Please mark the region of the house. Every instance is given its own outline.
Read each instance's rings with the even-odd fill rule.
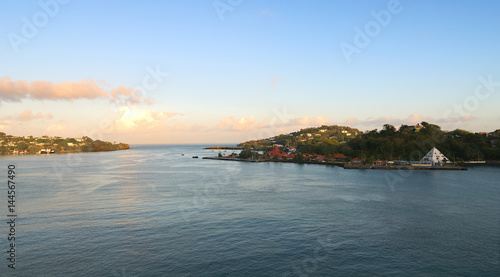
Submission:
[[[377,165],[383,165],[383,161],[379,159],[378,159],[376,160],[375,160],[374,164]]]
[[[344,159],[348,158],[343,154],[339,153],[337,153],[333,155],[333,158],[336,159]]]
[[[358,158],[353,158],[351,161],[352,164],[360,164],[363,162]]]
[[[308,153],[304,153],[303,155],[304,159],[313,159],[314,157],[314,155]]]
[[[76,146],[74,144],[74,143],[69,142],[66,144],[70,147]]]
[[[315,161],[324,162],[326,158],[324,155],[316,155],[314,158]]]

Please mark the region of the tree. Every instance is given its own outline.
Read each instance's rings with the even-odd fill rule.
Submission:
[[[252,151],[249,149],[244,149],[246,150],[242,150],[239,155],[240,158],[245,159],[249,159],[252,155]]]
[[[17,149],[20,151],[26,151],[28,148],[28,144],[27,144],[24,142],[20,142],[18,143],[17,144]]]
[[[395,135],[394,134],[396,133],[396,129],[393,125],[389,124],[385,124],[384,126],[383,124],[383,130],[380,131],[381,134],[385,136]]]
[[[28,149],[29,153],[34,154],[38,153],[42,148],[40,146],[36,145],[30,145]]]

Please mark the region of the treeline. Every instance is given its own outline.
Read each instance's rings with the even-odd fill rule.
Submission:
[[[437,148],[452,161],[483,160],[500,160],[500,148],[496,147],[500,139],[500,130],[487,134],[472,133],[464,130],[459,129],[449,132],[442,131],[440,126],[425,122],[421,122],[421,129],[416,130],[415,126],[401,125],[399,129],[389,124],[385,124],[382,130],[375,129],[367,132],[343,144],[336,145],[323,142],[319,144],[313,144],[301,143],[297,145],[297,150],[303,153],[307,152],[325,155],[336,153],[341,153],[351,158],[356,157],[362,159],[375,160],[373,159],[394,160],[419,160],[433,147]]]
[[[39,154],[42,150],[45,152],[50,151],[51,153],[86,152],[109,151],[129,149],[129,145],[122,143],[114,143],[97,140],[95,141],[88,137],[84,137],[76,139],[74,138],[50,137],[46,136],[38,137],[29,136],[25,137],[7,135],[3,132],[0,132],[0,155],[13,154]]]
[[[129,145],[124,143],[114,144],[110,142],[100,141],[101,140],[96,140],[86,144],[83,146],[81,146],[81,151],[84,152],[90,152],[109,151],[120,150],[129,149]]]

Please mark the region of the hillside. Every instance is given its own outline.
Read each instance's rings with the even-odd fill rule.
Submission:
[[[22,136],[13,136],[0,132],[0,155],[13,154],[26,154],[55,153],[85,152],[111,151],[128,149],[130,145],[122,143],[114,143],[97,140],[95,141],[88,137],[76,138],[69,138],[42,136],[44,137]]]
[[[459,161],[482,160],[500,160],[500,130],[488,133],[474,133],[459,129],[451,131],[443,131],[439,125],[424,122],[416,125],[402,125],[398,128],[386,123],[380,131],[376,129],[362,133],[356,129],[345,126],[323,126],[315,128],[303,129],[297,132],[281,135],[266,139],[245,142],[238,145],[250,149],[269,151],[274,145],[286,149],[294,148],[300,153],[307,153],[325,155],[340,153],[350,158],[357,158],[369,160],[381,159],[386,160],[420,160],[432,147],[436,147],[451,160]]]
[[[268,148],[276,146],[281,147],[285,146],[290,147],[295,147],[305,145],[321,145],[319,144],[337,145],[345,143],[362,134],[359,130],[345,126],[341,126],[333,125],[329,126],[323,125],[324,126],[302,129],[299,131],[288,134],[283,134],[270,138],[245,142],[238,145],[240,147],[258,149],[262,150]]]

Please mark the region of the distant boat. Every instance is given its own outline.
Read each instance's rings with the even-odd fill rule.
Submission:
[[[194,156],[191,158],[198,158],[198,156]]]
[[[181,156],[184,156],[184,154],[181,154]]]
[[[52,149],[41,149],[39,152],[39,154],[52,154],[56,152]]]

